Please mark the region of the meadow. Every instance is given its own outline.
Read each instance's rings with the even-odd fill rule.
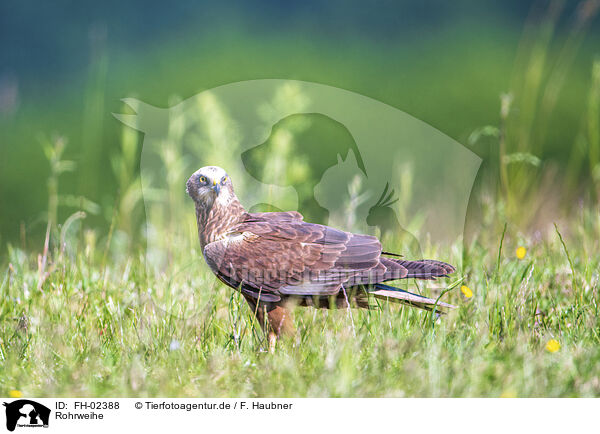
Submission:
[[[280,340],[271,354],[264,335],[241,295],[219,283],[205,265],[196,240],[193,204],[153,202],[145,209],[148,216],[170,210],[161,229],[146,230],[147,238],[161,239],[170,259],[164,268],[148,267],[151,258],[144,245],[130,240],[127,234],[133,224],[132,201],[141,207],[140,181],[126,171],[136,133],[124,125],[121,154],[113,167],[131,185],[125,199],[116,203],[108,232],[86,226],[86,209],[94,210],[94,204],[81,201],[81,209],[57,224],[60,177],[67,170],[75,170],[74,163],[62,159],[65,141],[48,142],[44,148],[52,171],[48,184],[48,223],[45,241],[32,252],[17,244],[9,244],[0,289],[3,295],[0,305],[0,394],[13,396],[127,396],[370,397],[403,396],[453,397],[550,397],[599,396],[600,392],[600,338],[598,273],[600,221],[593,207],[580,204],[567,219],[541,229],[538,224],[513,224],[501,188],[493,196],[489,187],[475,189],[473,201],[480,204],[478,219],[464,237],[450,244],[432,243],[421,246],[423,255],[462,265],[455,274],[424,291],[459,307],[443,317],[378,300],[370,310],[324,310],[295,308],[297,335]],[[405,242],[396,233],[382,238],[386,250],[405,252]],[[187,227],[187,240],[175,237],[175,226]],[[419,292],[423,284],[415,281],[402,286]],[[182,180],[175,182],[173,188],[181,191]]]
[[[600,63],[585,36],[597,16],[598,2],[581,2],[582,7],[544,8],[529,17],[520,40],[513,20],[481,11],[460,21],[455,10],[452,25],[436,26],[436,36],[409,47],[391,17],[375,41],[357,34],[351,53],[336,58],[339,48],[329,34],[324,45],[298,44],[306,27],[299,21],[290,34],[279,39],[260,33],[247,38],[235,18],[219,31],[232,30],[224,41],[237,43],[235,64],[213,39],[197,36],[195,27],[180,30],[189,46],[174,38],[137,64],[122,61],[129,53],[111,47],[102,31],[93,32],[89,71],[59,103],[84,97],[80,122],[73,122],[75,111],[48,110],[49,104],[36,103],[0,120],[8,142],[27,146],[3,146],[0,192],[3,197],[0,248],[0,396],[21,397],[595,397],[600,396],[600,272]],[[442,316],[378,300],[367,310],[294,308],[297,334],[280,340],[273,352],[241,295],[218,282],[204,263],[196,237],[193,203],[184,195],[185,179],[198,167],[189,148],[232,167],[244,149],[219,101],[206,100],[193,115],[170,119],[160,149],[152,154],[161,170],[143,172],[143,134],[116,121],[110,112],[133,114],[135,109],[117,101],[124,89],[145,89],[150,98],[174,107],[183,100],[171,91],[186,95],[227,82],[271,76],[293,77],[351,88],[398,107],[444,131],[484,158],[469,201],[464,234],[446,242],[427,241],[420,244],[421,255],[459,265],[455,274],[425,287],[422,282],[403,281],[403,288],[436,296],[458,307]],[[300,196],[299,209],[313,221],[319,222],[311,191],[329,161],[337,162],[337,132],[323,128],[310,150],[297,145],[303,132],[282,123],[282,132],[243,162],[258,176],[275,174],[279,185],[294,186]],[[411,166],[401,166],[403,187],[393,209],[408,222],[406,230],[423,236],[422,217],[405,215],[415,197]],[[360,183],[348,182],[349,200],[336,226],[353,231],[361,196]],[[407,240],[399,233],[381,233],[385,250],[407,254]],[[271,106],[299,107],[304,95],[285,91]],[[193,47],[208,52],[213,62],[187,55]],[[360,10],[351,8],[338,19],[351,16],[360,24]],[[292,46],[299,50],[292,63],[282,64]],[[120,53],[109,70],[108,53]],[[419,24],[404,30],[420,35]],[[242,55],[256,50],[259,61]],[[109,84],[108,77],[121,77],[118,85]],[[497,28],[478,21],[487,16]],[[515,1],[508,17],[518,13]]]
[[[553,397],[598,396],[600,392],[600,326],[598,312],[598,255],[596,247],[598,224],[596,217],[582,215],[580,221],[591,225],[586,231],[581,224],[571,229],[578,235],[568,245],[561,242],[558,231],[542,241],[506,233],[501,248],[489,249],[474,240],[465,254],[465,266],[457,274],[465,279],[443,298],[459,308],[439,318],[426,312],[381,302],[371,310],[336,311],[296,308],[297,336],[281,340],[273,353],[268,353],[266,340],[241,296],[218,283],[201,262],[187,263],[176,286],[163,275],[147,275],[142,252],[125,260],[115,260],[86,236],[66,252],[58,248],[36,255],[12,247],[1,285],[0,386],[1,395],[107,397],[111,396],[318,397],[464,396],[477,397]]]

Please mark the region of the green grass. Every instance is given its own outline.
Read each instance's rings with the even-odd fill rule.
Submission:
[[[589,218],[579,227],[569,227],[573,235],[563,246],[556,232],[548,235],[545,241],[524,238],[508,230],[499,256],[500,230],[495,249],[484,247],[477,239],[470,244],[460,275],[475,294],[467,300],[457,287],[443,298],[460,308],[434,321],[426,312],[384,303],[371,311],[353,310],[356,338],[346,310],[331,311],[296,308],[297,335],[279,343],[273,355],[266,350],[267,344],[243,299],[234,291],[217,283],[195,249],[174,260],[175,269],[147,273],[142,253],[125,258],[95,249],[91,232],[83,232],[77,241],[61,249],[50,247],[46,270],[48,274],[41,285],[37,253],[28,254],[11,247],[0,279],[0,396],[17,389],[27,396],[180,396],[319,397],[454,396],[495,397],[501,396],[538,397],[600,396],[600,326],[598,314],[598,266],[597,231]],[[553,354],[545,349],[548,340],[558,339],[562,348]],[[520,261],[514,251],[519,244],[527,247],[527,255]],[[451,259],[436,245],[424,252]]]
[[[116,397],[120,396],[375,397],[400,396],[437,397],[549,397],[600,396],[599,247],[600,231],[597,184],[578,182],[587,159],[592,173],[597,169],[598,62],[594,64],[585,127],[572,139],[582,146],[573,148],[567,171],[555,172],[551,161],[535,153],[544,142],[542,133],[525,121],[519,103],[511,110],[512,92],[516,92],[516,101],[527,102],[529,118],[551,109],[514,89],[502,98],[499,126],[487,126],[472,135],[473,143],[491,147],[479,184],[475,186],[465,230],[468,244],[421,246],[425,257],[461,264],[455,276],[424,292],[436,296],[462,278],[474,295],[467,299],[458,285],[441,298],[459,307],[441,319],[411,308],[381,302],[372,310],[335,311],[295,308],[297,335],[280,341],[273,354],[241,295],[217,282],[204,263],[197,242],[190,243],[195,233],[193,207],[180,196],[188,173],[182,168],[183,146],[176,128],[169,128],[168,153],[160,153],[168,184],[143,203],[139,169],[139,133],[125,127],[111,159],[112,179],[120,188],[102,207],[83,196],[64,195],[61,187],[72,185],[65,173],[100,180],[82,164],[63,160],[65,139],[41,140],[50,168],[47,213],[35,223],[47,227],[46,242],[38,242],[31,223],[20,225],[20,247],[0,245],[0,396],[16,390],[27,396]],[[293,156],[278,151],[259,158],[260,167],[269,168],[278,160],[293,161]],[[219,134],[229,128],[225,114],[218,113],[206,128]],[[165,254],[166,264],[162,270],[145,265],[157,251]],[[408,252],[400,239],[383,239],[387,251]],[[290,185],[291,170],[285,170],[276,185]],[[234,155],[240,143],[227,139],[227,151]],[[552,352],[545,347],[553,339],[560,343],[560,350]],[[518,259],[515,252],[520,245],[528,249],[524,258]],[[148,255],[138,244],[145,242],[155,250]],[[152,230],[141,231],[144,214]],[[403,282],[417,292],[417,282]],[[28,195],[28,202],[40,203]]]

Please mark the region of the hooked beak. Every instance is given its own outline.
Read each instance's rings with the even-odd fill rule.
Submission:
[[[217,180],[213,180],[213,184],[212,188],[215,192],[218,196],[219,195],[221,186],[220,184],[215,181]]]

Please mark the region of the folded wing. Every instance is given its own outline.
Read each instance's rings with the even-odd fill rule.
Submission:
[[[288,213],[266,213],[262,214],[249,214],[245,220],[220,239],[207,245],[204,250],[206,261],[218,277],[227,284],[240,289],[247,294],[265,301],[278,301],[281,295],[332,295],[338,292],[342,284],[352,284],[367,283],[372,280],[382,280],[387,268],[380,260],[381,245],[376,237],[349,233],[325,226],[303,222],[301,216]],[[407,270],[399,264],[394,264],[399,276],[406,275]]]
[[[219,279],[228,285],[239,289],[245,294],[265,302],[277,302],[284,296],[310,296],[325,297],[338,294],[343,284],[345,288],[362,287],[377,296],[381,296],[392,287],[381,288],[375,285],[383,282],[405,278],[432,279],[445,276],[454,271],[453,267],[443,262],[426,260],[410,261],[383,256],[380,241],[373,236],[350,233],[322,225],[303,222],[301,214],[295,212],[247,214],[243,221],[217,240],[206,245],[203,253],[208,264]],[[418,306],[431,300],[412,293],[420,301],[406,299],[407,291],[397,290],[402,292],[384,295],[397,299],[403,299],[410,304]]]

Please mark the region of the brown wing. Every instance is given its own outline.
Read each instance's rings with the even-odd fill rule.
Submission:
[[[270,212],[252,213],[248,213],[244,216],[244,220],[248,222],[253,221],[276,221],[303,220],[303,215],[296,211],[284,211],[280,212]]]
[[[244,222],[238,225],[225,237],[206,246],[204,250],[205,259],[215,274],[225,283],[263,301],[278,301],[281,295],[332,295],[338,292],[342,284],[349,282],[357,284],[383,280],[383,274],[390,270],[380,261],[381,245],[376,237],[349,233],[322,225],[307,223],[299,219],[283,216],[249,217]],[[408,270],[394,263],[399,278],[405,276]]]

